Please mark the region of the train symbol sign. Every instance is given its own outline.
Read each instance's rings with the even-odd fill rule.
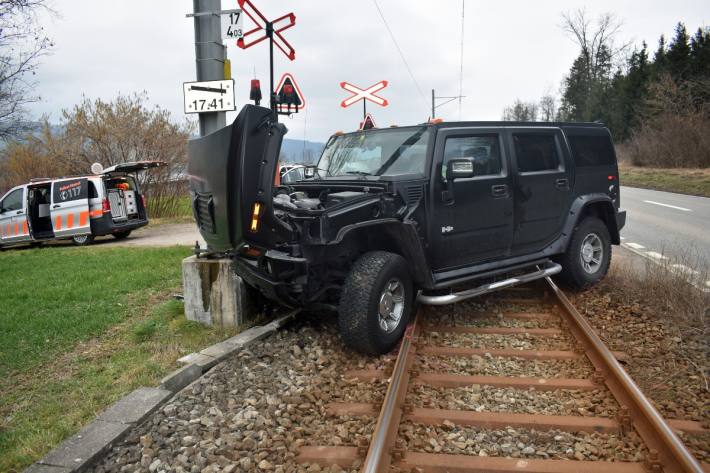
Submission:
[[[194,113],[223,112],[236,110],[234,86],[234,80],[222,80],[218,81],[188,82],[183,84],[184,100],[184,110],[185,114]]]
[[[285,73],[280,80],[278,86],[276,87],[277,109],[280,112],[298,112],[304,109],[306,103],[305,98],[302,93],[292,74],[288,73]]]

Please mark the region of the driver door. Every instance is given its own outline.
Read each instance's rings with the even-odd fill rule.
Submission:
[[[61,238],[87,234],[91,233],[89,213],[88,184],[88,178],[76,178],[56,181],[52,183],[50,212],[54,234],[56,238]]]
[[[0,203],[0,241],[3,243],[13,243],[27,241],[31,240],[27,219],[27,213],[28,209],[27,202],[27,187],[23,185],[14,189],[7,193]]]
[[[503,133],[499,129],[483,128],[459,128],[438,131],[434,153],[433,192],[431,235],[431,260],[433,271],[445,271],[502,258],[509,255],[513,236],[513,202],[512,185]],[[474,164],[474,177],[457,179],[451,182],[446,181],[446,166],[450,159],[471,158]]]

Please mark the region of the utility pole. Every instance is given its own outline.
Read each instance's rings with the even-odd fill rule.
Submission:
[[[436,96],[433,88],[431,93],[432,103],[431,101],[432,108],[432,112],[431,119],[436,118],[436,109],[457,99],[461,101],[462,98],[466,97],[462,95],[452,96]],[[436,101],[441,99],[447,99],[442,103],[436,105]]]
[[[193,12],[195,36],[195,48],[197,81],[224,80],[224,65],[226,58],[226,48],[222,42],[220,13],[221,9],[221,0],[193,0]],[[226,112],[221,112],[199,113],[199,128],[200,136],[205,136],[226,126]]]

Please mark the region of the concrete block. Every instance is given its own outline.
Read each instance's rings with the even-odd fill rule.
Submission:
[[[201,367],[193,364],[190,364],[176,370],[165,377],[161,380],[161,388],[173,392],[173,393],[179,391],[192,382],[201,376],[203,371]]]
[[[130,423],[138,423],[143,420],[168,399],[173,395],[173,392],[165,389],[141,387],[125,396],[97,417],[98,419],[109,422]]]
[[[230,355],[242,347],[226,342],[228,341],[224,341],[213,345],[205,349],[200,352],[202,354],[213,358],[218,362],[223,360]]]
[[[131,424],[118,423],[95,420],[76,434],[63,442],[38,462],[39,464],[63,467],[73,470],[82,470],[87,468],[115,443],[119,441],[132,426]]]
[[[194,364],[200,366],[202,369],[203,373],[205,372],[217,364],[218,360],[213,357],[200,353],[192,353],[179,359],[178,358],[178,362],[186,364]]]
[[[248,324],[254,320],[257,314],[246,286],[241,278],[235,272],[234,262],[227,258],[215,259],[199,258],[192,256],[183,260],[182,264],[183,280],[183,289],[186,318],[206,325],[224,327],[238,327]]]
[[[69,468],[50,465],[44,465],[37,463],[35,463],[30,466],[24,470],[24,473],[71,473],[73,470]]]

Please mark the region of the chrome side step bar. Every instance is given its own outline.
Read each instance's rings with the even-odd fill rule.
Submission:
[[[538,266],[538,270],[533,272],[477,287],[460,292],[441,295],[428,295],[420,293],[417,298],[418,302],[425,305],[446,305],[499,290],[534,281],[535,280],[545,278],[559,273],[562,269],[559,264],[550,262],[542,266],[542,268]]]

